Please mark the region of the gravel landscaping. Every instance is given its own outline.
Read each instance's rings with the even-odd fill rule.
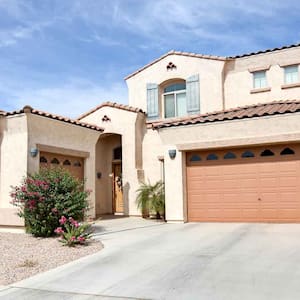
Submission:
[[[91,240],[87,246],[65,247],[58,240],[58,238],[34,238],[33,236],[26,234],[0,232],[0,286],[9,284],[26,278],[41,272],[43,272],[90,254],[100,251],[103,247],[100,241]]]

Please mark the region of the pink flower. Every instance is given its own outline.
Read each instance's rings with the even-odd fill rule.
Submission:
[[[79,227],[79,223],[71,217],[69,217],[69,222],[74,226],[77,228]]]
[[[76,239],[75,235],[74,237],[73,235],[71,238],[71,241],[75,241]]]
[[[85,238],[80,236],[79,238],[78,236],[78,240],[80,243],[84,243],[85,242]]]
[[[67,218],[63,216],[59,219],[59,223],[62,225],[66,223],[67,219]]]
[[[63,231],[62,227],[59,227],[55,229],[54,232],[58,234],[60,234],[64,233],[64,229]]]

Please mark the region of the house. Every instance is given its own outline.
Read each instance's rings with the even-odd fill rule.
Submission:
[[[231,57],[223,57],[171,51],[126,77],[129,94],[129,105],[105,102],[74,120],[33,109],[29,106],[15,112],[1,112],[0,145],[1,149],[0,182],[0,225],[22,225],[9,201],[10,186],[18,184],[26,172],[33,172],[46,165],[61,165],[80,178],[86,178],[86,187],[93,190],[90,200],[90,215],[94,217],[104,214],[140,215],[135,202],[137,190],[141,182],[164,180],[166,199],[166,220],[170,222],[213,221],[246,222],[300,222],[300,79],[299,74],[300,44]]]

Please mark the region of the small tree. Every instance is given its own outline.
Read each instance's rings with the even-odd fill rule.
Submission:
[[[153,211],[156,213],[156,217],[158,218],[163,217],[164,219],[165,209],[165,202],[164,183],[161,181],[159,181],[152,185],[151,186],[150,181],[147,185],[147,183],[142,183],[137,191],[137,196],[136,201],[138,209],[141,209],[143,217],[146,217],[147,214],[149,214],[149,211]]]
[[[88,199],[89,192],[84,190],[84,182],[75,178],[67,171],[61,168],[44,168],[38,172],[24,178],[20,186],[13,187],[11,195],[12,199],[12,204],[19,208],[19,216],[24,218],[25,222],[26,231],[33,234],[35,236],[46,237],[54,235],[54,231],[59,225],[59,220],[63,215],[67,218],[71,217],[76,220],[81,221],[84,219],[85,213],[88,207]]]

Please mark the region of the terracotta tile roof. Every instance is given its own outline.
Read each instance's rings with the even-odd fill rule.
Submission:
[[[105,102],[101,104],[87,112],[78,117],[77,120],[80,120],[85,117],[89,115],[103,107],[110,107],[119,109],[124,110],[131,112],[140,113],[145,113],[142,109],[134,107],[127,105],[121,104],[114,102]]]
[[[29,106],[25,106],[23,109],[10,112],[1,112],[0,114],[3,116],[8,116],[20,114],[25,113],[30,113],[41,116],[45,117],[64,122],[79,126],[98,131],[103,132],[104,130],[103,128],[95,125],[82,122],[72,119],[65,117],[34,109],[33,108]]]
[[[184,52],[172,50],[158,58],[141,68],[125,77],[125,81],[126,80],[130,78],[144,70],[149,67],[168,56],[171,55],[187,56],[192,57],[201,58],[214,60],[225,61],[228,59],[225,57],[210,55],[198,54],[194,53]]]
[[[211,122],[224,121],[229,120],[249,118],[256,117],[260,117],[280,114],[300,112],[300,100],[281,100],[267,103],[252,105],[214,112],[200,115],[196,115],[188,117],[164,120],[159,120],[146,123],[148,128],[157,129],[168,127],[188,125]]]
[[[221,56],[208,55],[185,52],[184,52],[172,50],[151,62],[134,72],[125,77],[125,81],[126,80],[141,72],[159,61],[170,55],[179,55],[192,57],[208,59],[223,61],[225,61],[244,57],[256,55],[270,52],[282,50],[291,48],[300,47],[300,44],[291,44],[293,45],[288,45],[280,47],[263,50],[239,55],[225,57]]]
[[[300,47],[300,44],[291,44],[293,45],[288,45],[280,47],[268,49],[255,52],[248,53],[234,56],[227,57],[230,59],[240,58],[250,56],[266,53],[271,52],[287,49],[291,48]]]

